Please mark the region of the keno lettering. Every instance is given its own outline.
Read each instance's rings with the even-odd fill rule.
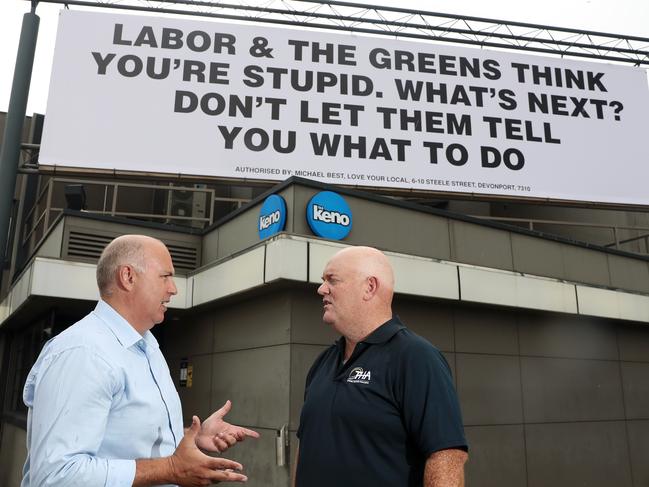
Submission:
[[[317,221],[321,221],[325,223],[333,223],[338,224],[344,226],[350,226],[350,218],[348,215],[338,212],[325,210],[324,206],[314,205],[312,214],[313,220]]]
[[[272,225],[278,223],[280,220],[281,215],[279,210],[278,210],[268,215],[260,216],[259,221],[259,230],[264,230],[268,228]]]

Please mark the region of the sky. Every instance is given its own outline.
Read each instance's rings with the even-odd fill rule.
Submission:
[[[521,0],[400,0],[398,6],[437,12],[540,24],[644,37],[649,38],[649,0],[548,0],[532,2]],[[57,4],[39,4],[36,11],[41,19],[35,60],[27,110],[27,114],[45,112],[59,10],[63,7]],[[7,111],[18,43],[23,14],[29,10],[30,2],[23,0],[0,0],[0,111]],[[355,2],[379,5],[395,5],[387,0],[354,0]],[[248,5],[267,5],[268,1],[246,0]]]

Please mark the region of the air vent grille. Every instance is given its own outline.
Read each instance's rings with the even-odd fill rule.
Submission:
[[[178,270],[190,271],[196,269],[200,264],[199,260],[198,247],[187,245],[171,244],[167,243],[167,246],[170,252],[175,269]]]
[[[70,258],[96,262],[99,258],[104,248],[116,235],[105,235],[76,231],[70,231],[65,255]],[[176,242],[172,243],[165,242],[170,252],[174,266],[176,271],[185,272],[196,269],[199,265],[200,256],[198,247],[190,243],[184,244]]]
[[[101,253],[105,247],[114,237],[92,234],[70,231],[67,249],[67,256],[74,258],[91,259],[95,261],[99,259]]]

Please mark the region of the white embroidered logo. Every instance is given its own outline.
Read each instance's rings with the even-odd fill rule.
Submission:
[[[350,383],[354,383],[369,384],[371,380],[371,371],[365,371],[360,367],[356,367],[351,370],[347,380]]]

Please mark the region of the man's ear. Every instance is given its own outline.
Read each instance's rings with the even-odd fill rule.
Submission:
[[[135,270],[132,266],[128,265],[123,265],[118,268],[117,277],[117,281],[118,287],[124,290],[129,291],[133,289],[136,279]]]
[[[367,279],[366,287],[364,296],[365,300],[369,300],[375,296],[377,292],[379,287],[379,283],[378,279],[374,276],[369,276]]]

